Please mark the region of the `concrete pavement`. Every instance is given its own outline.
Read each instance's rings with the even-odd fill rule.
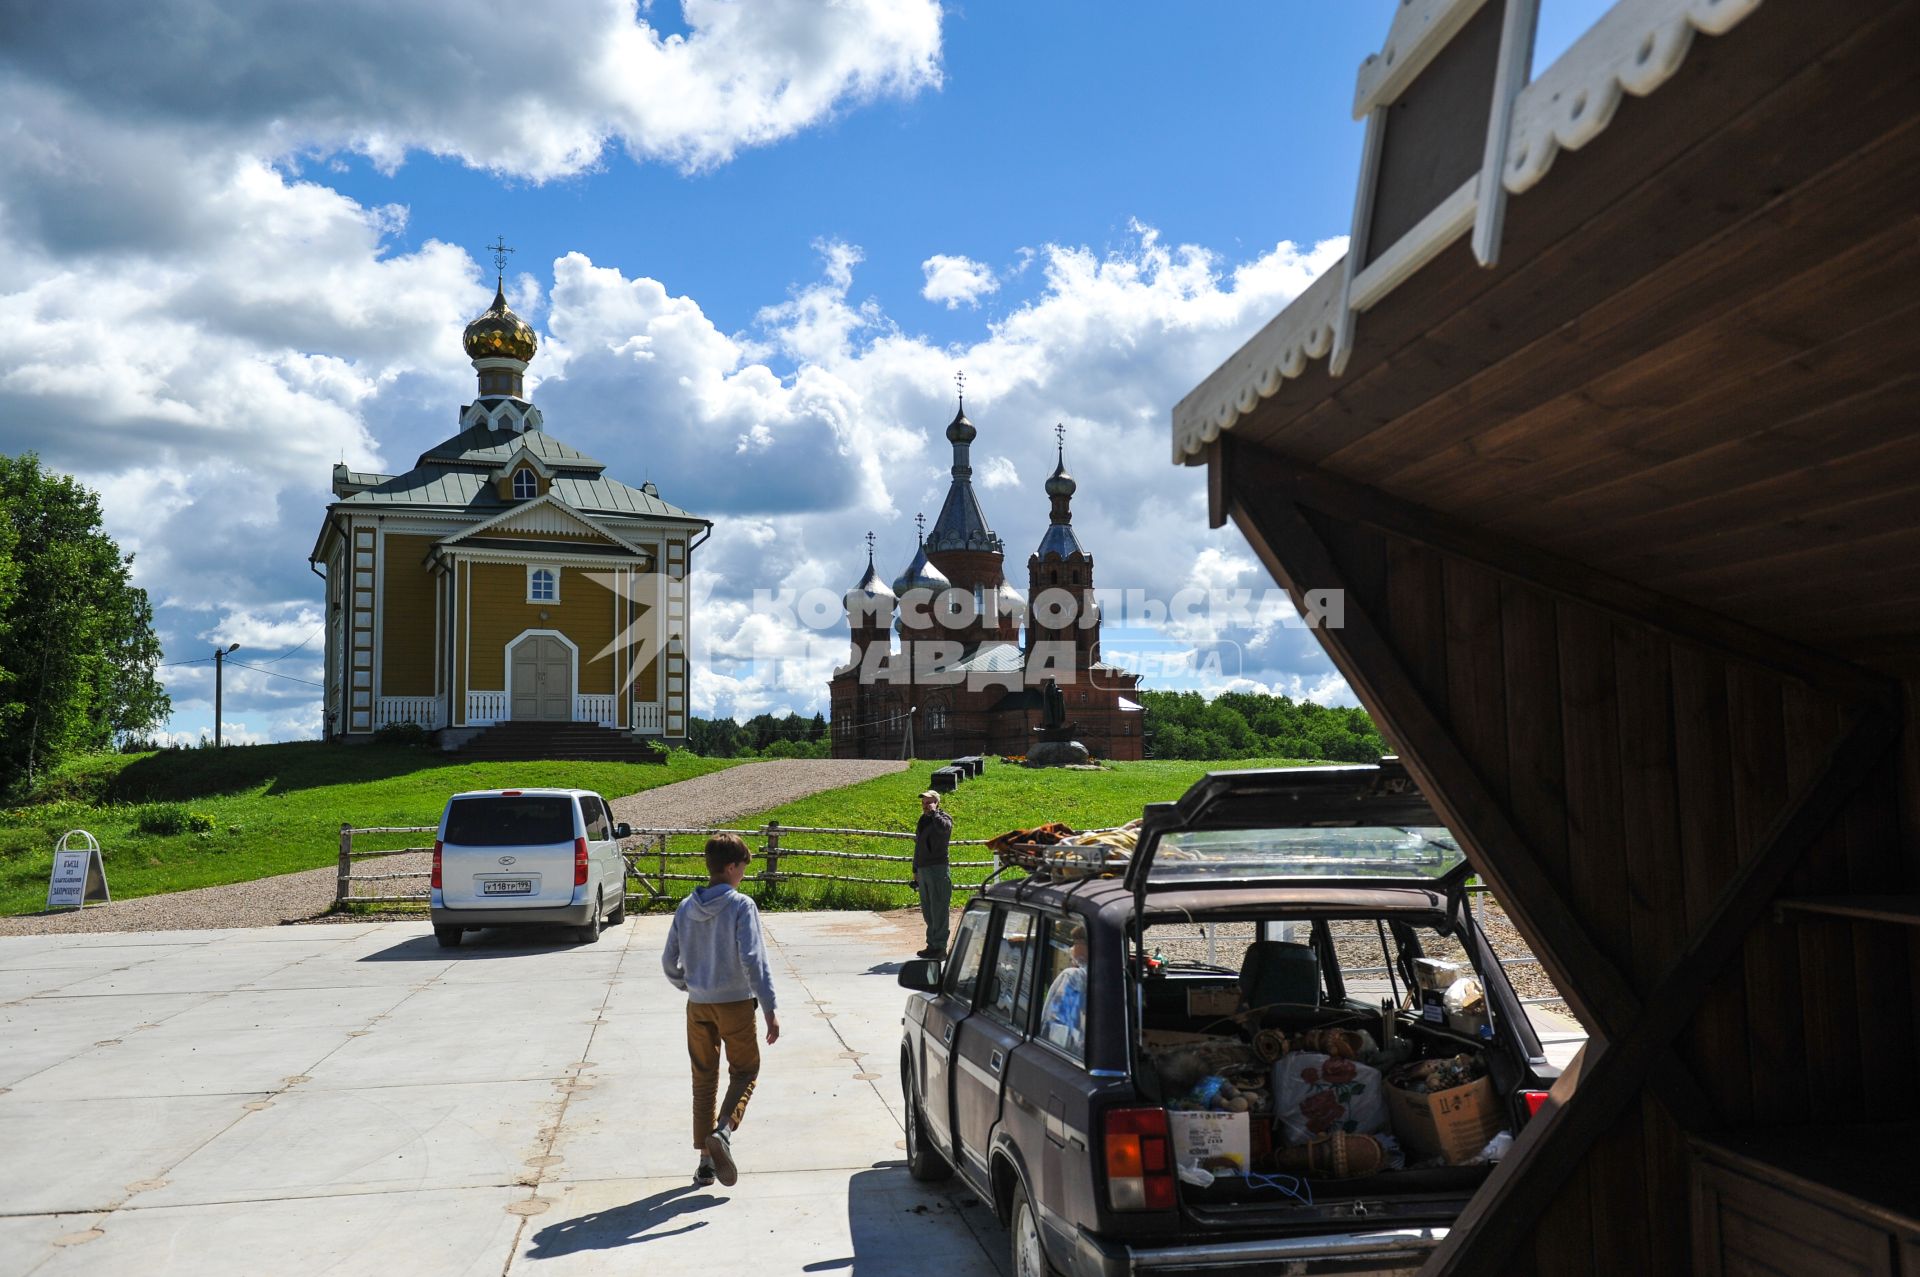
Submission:
[[[504,1274],[700,1273],[991,1274],[1005,1272],[1007,1240],[988,1210],[955,1182],[930,1189],[909,1179],[901,1162],[898,959],[922,942],[913,929],[883,915],[768,914],[784,1034],[764,1052],[763,1077],[736,1145],[743,1175],[737,1187],[695,1190],[681,999],[658,973],[666,917],[635,918],[585,947],[557,932],[472,934],[461,950],[440,950],[422,922],[0,938],[0,1226],[0,1272],[15,1274]]]

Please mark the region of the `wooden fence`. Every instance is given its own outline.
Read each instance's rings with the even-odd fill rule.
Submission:
[[[768,824],[752,829],[673,827],[635,829],[621,850],[626,862],[627,899],[643,907],[672,901],[671,882],[708,883],[703,863],[699,872],[680,872],[675,867],[687,861],[703,861],[704,839],[718,833],[734,833],[759,847],[760,869],[745,880],[769,885],[802,880],[906,887],[908,879],[782,867],[782,860],[824,861],[911,864],[911,855],[790,844],[795,835],[811,841],[913,840],[913,832]],[[428,878],[429,869],[371,873],[355,872],[356,862],[431,852],[431,845],[377,850],[355,848],[355,838],[436,833],[436,827],[357,827],[341,826],[335,904],[428,900],[428,892],[357,895],[353,884]],[[952,858],[956,889],[979,890],[1002,869],[997,857]],[[674,849],[670,841],[676,838],[698,839],[703,846]],[[954,839],[952,848],[985,847],[985,840]],[[977,881],[963,880],[958,875],[984,869],[986,875]]]

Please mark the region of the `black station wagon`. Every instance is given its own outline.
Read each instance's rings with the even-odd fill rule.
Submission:
[[[1419,1156],[1390,1139],[1364,1149],[1398,1149],[1396,1170],[1314,1158],[1285,1174],[1257,1171],[1260,1138],[1237,1174],[1232,1160],[1185,1164],[1194,1136],[1192,1074],[1175,1067],[1185,1043],[1239,1057],[1334,1030],[1368,1042],[1370,1057],[1400,1073],[1472,1060],[1488,1126],[1518,1132],[1556,1073],[1467,905],[1465,858],[1395,759],[1377,765],[1216,773],[1174,802],[1148,807],[1124,878],[1041,874],[992,886],[965,909],[946,962],[909,962],[899,979],[909,989],[901,1056],[910,1173],[934,1181],[959,1172],[1011,1229],[1015,1273],[1408,1273],[1417,1268],[1492,1169],[1484,1157]],[[1477,979],[1484,998],[1467,1018],[1444,1009],[1424,978],[1438,969]],[[1273,1117],[1258,1113],[1242,1130],[1265,1125],[1276,1148],[1283,1139]]]

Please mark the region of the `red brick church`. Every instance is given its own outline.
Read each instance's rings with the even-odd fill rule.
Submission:
[[[1051,502],[1051,522],[1029,562],[1025,598],[1005,579],[1003,540],[989,528],[971,481],[970,448],[977,434],[962,405],[945,432],[953,450],[951,489],[930,531],[924,531],[910,564],[888,587],[874,564],[870,533],[866,573],[845,598],[852,639],[850,659],[830,680],[832,753],[837,758],[949,758],[972,754],[1025,755],[1043,720],[1046,682],[1057,682],[1074,735],[1096,759],[1137,760],[1143,756],[1137,675],[1100,660],[1100,614],[1094,592],[1094,558],[1081,546],[1071,523],[1071,501],[1077,485],[1065,468],[1063,447],[1045,487]]]

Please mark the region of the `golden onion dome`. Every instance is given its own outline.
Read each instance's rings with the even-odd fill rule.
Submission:
[[[529,363],[538,348],[537,338],[530,326],[509,308],[504,297],[503,284],[487,311],[467,325],[463,337],[464,348],[471,359],[502,357]]]

